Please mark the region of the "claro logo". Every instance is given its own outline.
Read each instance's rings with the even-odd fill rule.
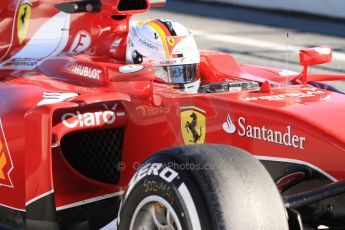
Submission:
[[[117,104],[112,107],[112,110],[99,111],[95,112],[89,112],[83,113],[79,111],[67,113],[63,114],[61,118],[62,122],[67,128],[86,127],[96,126],[109,125],[114,124],[116,120],[116,117],[121,116],[125,116],[125,112],[117,112],[116,114],[115,110],[117,106]]]

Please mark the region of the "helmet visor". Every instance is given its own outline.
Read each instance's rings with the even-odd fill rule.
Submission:
[[[182,83],[189,83],[194,81],[198,79],[197,72],[197,70],[198,64],[188,64],[184,65],[180,65],[164,66],[160,66],[154,67],[156,71],[156,76],[165,81],[171,83],[177,83],[175,84]]]

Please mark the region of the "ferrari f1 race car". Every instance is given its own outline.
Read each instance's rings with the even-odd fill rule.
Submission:
[[[201,85],[194,94],[157,79],[155,67],[149,64],[128,64],[125,60],[126,53],[123,45],[129,30],[131,16],[164,4],[163,0],[1,0],[0,12],[0,229],[100,229],[113,221],[115,229],[173,229],[177,230],[218,229],[345,229],[345,125],[345,94],[341,86],[345,80],[345,75],[308,73],[308,67],[332,61],[332,48],[324,46],[300,50],[301,73],[266,67],[238,63],[231,55],[214,51],[200,51],[200,62],[197,69]],[[171,36],[164,43],[167,51],[175,50],[185,37]],[[150,49],[156,48],[143,38],[140,43]],[[154,33],[155,39],[163,35]]]

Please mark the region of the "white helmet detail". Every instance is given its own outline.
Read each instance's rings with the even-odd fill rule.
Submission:
[[[191,32],[184,26],[172,20],[162,19],[158,19],[139,23],[131,27],[129,32],[127,41],[126,60],[128,63],[137,64],[149,64],[155,67],[157,77],[167,83],[171,83],[187,92],[195,92],[198,90],[200,83],[198,75],[198,64],[200,61],[200,54],[193,36]],[[193,81],[195,86],[192,85]],[[187,84],[189,89],[186,88]]]

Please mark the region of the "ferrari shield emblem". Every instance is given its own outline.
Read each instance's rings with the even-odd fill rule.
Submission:
[[[170,46],[174,46],[175,44],[175,39],[171,37],[168,39],[168,42]]]
[[[12,180],[11,182],[10,175],[11,170],[12,172],[13,166],[12,161],[7,145],[4,134],[2,124],[0,119],[0,129],[1,127],[0,134],[0,187],[2,186],[13,187]]]
[[[166,36],[167,47],[170,55],[176,53],[180,53],[182,52],[177,52],[177,50],[174,50],[179,43],[184,39],[187,37],[185,36]]]
[[[181,107],[180,117],[181,123],[181,131],[183,139],[185,144],[203,144],[205,140],[206,126],[206,124],[205,111],[199,108],[193,106],[191,106],[186,107]]]
[[[31,14],[31,2],[29,1],[23,1],[19,8],[17,19],[17,34],[19,42],[19,44],[23,44],[22,43],[25,39],[28,31],[30,18]]]

